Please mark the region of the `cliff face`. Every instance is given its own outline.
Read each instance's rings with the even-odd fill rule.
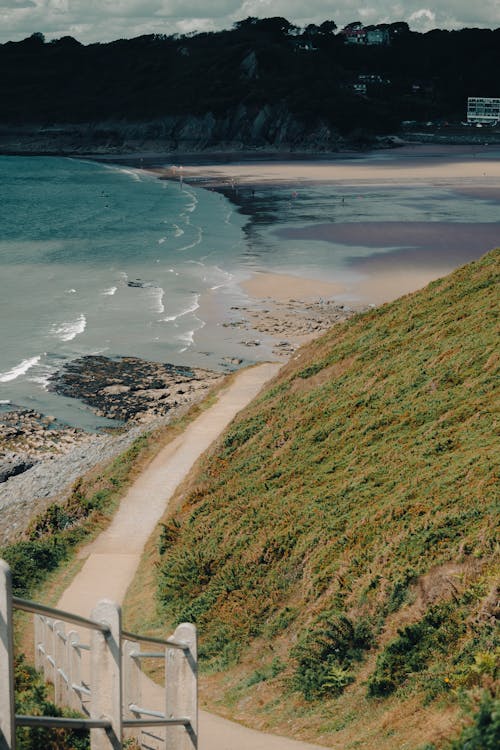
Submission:
[[[210,112],[196,116],[169,116],[144,122],[111,121],[42,127],[38,125],[0,128],[0,151],[4,153],[125,153],[142,151],[177,152],[252,150],[301,151],[337,151],[346,141],[321,120],[306,124],[294,117],[284,105],[266,106],[249,110],[244,104],[239,106],[222,117],[216,117]]]

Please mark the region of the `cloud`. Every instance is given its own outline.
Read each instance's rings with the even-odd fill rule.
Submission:
[[[368,4],[355,0],[310,0],[306,3],[302,0],[0,0],[0,42],[24,38],[35,31],[42,31],[48,40],[69,34],[84,42],[103,41],[152,33],[186,33],[191,31],[230,28],[235,21],[251,16],[263,17],[282,16],[299,26],[333,19],[340,28],[350,21],[359,20],[366,24],[407,20],[413,30],[424,32],[431,28],[446,28],[451,29],[471,26],[496,28],[500,26],[500,0],[484,0],[474,4],[467,0],[434,0],[430,8],[425,5],[426,0],[369,0]]]
[[[429,9],[423,8],[411,13],[409,17],[409,22],[410,26],[417,26],[421,30],[425,30],[429,29],[436,28],[436,18],[435,13]]]

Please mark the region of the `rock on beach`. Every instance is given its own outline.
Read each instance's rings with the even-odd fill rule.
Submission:
[[[146,422],[161,416],[165,416],[172,408],[184,405],[196,400],[223,376],[219,373],[208,370],[147,361],[133,357],[108,358],[101,355],[89,355],[72,361],[52,377],[49,384],[49,389],[63,395],[80,399],[91,407],[98,415],[128,422]]]
[[[71,362],[53,376],[50,386],[53,391],[85,401],[97,414],[123,421],[127,429],[108,433],[91,433],[65,425],[59,425],[54,417],[47,417],[30,410],[14,409],[0,415],[0,546],[21,536],[32,518],[57,498],[64,498],[75,480],[98,465],[125,451],[138,436],[146,431],[166,424],[202,398],[212,386],[223,378],[223,374],[207,370],[146,361],[131,357],[112,359],[101,356],[87,356]]]

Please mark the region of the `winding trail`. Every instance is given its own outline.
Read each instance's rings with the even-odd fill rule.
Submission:
[[[93,542],[82,549],[79,556],[85,560],[81,570],[60,598],[57,607],[88,617],[99,599],[107,598],[121,604],[137,569],[145,545],[168,506],[169,501],[180,482],[186,477],[195,462],[229,424],[236,414],[256,396],[266,382],[276,375],[280,368],[279,364],[266,363],[240,372],[229,386],[219,394],[216,402],[187,427],[185,431],[169,444],[163,448],[127,491],[109,527]],[[317,750],[318,746],[255,731],[201,710],[199,718],[199,750]],[[152,700],[161,699],[161,690],[152,683],[145,688]]]

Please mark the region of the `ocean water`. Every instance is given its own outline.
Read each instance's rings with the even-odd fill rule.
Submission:
[[[0,157],[0,406],[19,405],[40,410],[79,425],[93,427],[98,421],[84,406],[46,391],[48,377],[66,361],[85,354],[130,355],[161,361],[216,367],[226,348],[217,345],[217,332],[213,332],[211,352],[192,357],[194,338],[206,323],[198,314],[201,294],[236,282],[245,221],[222,195],[160,180],[141,171],[63,158]]]
[[[382,277],[394,265],[410,277],[419,261],[444,273],[500,244],[499,194],[474,192],[459,184],[354,185],[323,184],[228,186],[218,192],[162,180],[142,170],[66,158],[0,157],[0,411],[16,405],[51,414],[68,423],[92,429],[106,423],[77,401],[47,391],[48,378],[67,361],[86,354],[126,355],[170,363],[224,369],[227,357],[238,357],[245,363],[271,357],[271,347],[244,347],[242,330],[221,323],[242,316],[235,308],[248,302],[238,283],[259,269],[339,282],[348,290],[338,301],[370,302],[365,283],[364,298],[358,292],[372,273]],[[394,152],[377,156],[380,160],[398,158]]]

